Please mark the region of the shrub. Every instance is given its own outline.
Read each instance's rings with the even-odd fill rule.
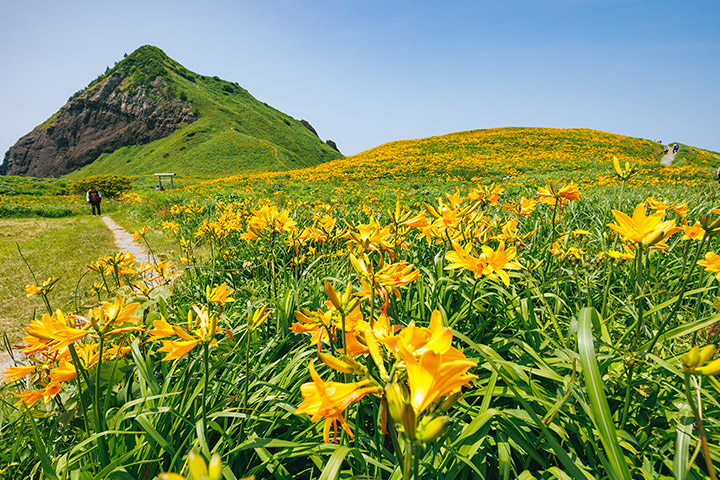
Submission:
[[[105,174],[100,174],[86,177],[74,182],[69,185],[70,190],[76,194],[83,194],[93,185],[106,197],[114,198],[131,189],[131,182],[129,178],[123,175]]]

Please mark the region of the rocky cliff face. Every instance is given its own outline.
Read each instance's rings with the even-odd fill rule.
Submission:
[[[189,104],[174,97],[161,77],[157,77],[150,85],[127,88],[123,84],[126,74],[122,71],[117,71],[71,100],[47,121],[19,140],[5,155],[0,174],[41,177],[58,177],[93,162],[103,153],[109,153],[126,146],[144,144],[163,138],[197,119]]]

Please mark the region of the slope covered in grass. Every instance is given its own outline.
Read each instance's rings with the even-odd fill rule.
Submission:
[[[664,167],[660,163],[664,147],[654,141],[585,129],[517,128],[499,128],[468,131],[421,139],[391,142],[355,155],[313,167],[283,174],[261,174],[249,175],[254,179],[290,178],[294,181],[328,181],[333,182],[389,180],[418,181],[441,179],[450,180],[469,180],[482,183],[503,181],[505,185],[574,181],[584,185],[609,184],[614,182],[611,167],[612,157],[637,165],[642,172],[643,182],[661,182],[685,183],[704,182],[713,176],[720,159],[717,153],[682,145],[672,167]]]
[[[305,167],[341,157],[339,153],[329,147],[297,120],[256,99],[236,83],[196,74],[183,67],[155,47],[144,45],[92,83],[88,88],[105,81],[121,70],[126,75],[119,87],[131,94],[152,84],[164,97],[188,102],[198,119],[167,137],[148,144],[126,147],[101,156],[95,162],[66,176],[72,180],[97,173],[116,173],[134,176],[147,176],[157,172],[170,171],[187,178],[204,178],[225,176],[248,171],[276,171]]]

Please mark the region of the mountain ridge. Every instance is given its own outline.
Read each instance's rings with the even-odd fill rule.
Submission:
[[[188,155],[193,146],[166,140],[204,135],[203,140],[188,143],[213,143],[213,148],[203,152],[197,160],[209,175],[215,166],[218,173],[231,173],[237,170],[280,170],[305,166],[340,157],[340,153],[324,142],[299,121],[257,100],[238,84],[193,73],[169,57],[157,47],[147,45],[139,48],[94,80],[84,89],[74,94],[60,110],[23,137],[7,151],[1,169],[3,174],[46,177],[70,174],[75,177],[95,173],[147,174],[160,169],[194,170]],[[221,138],[225,132],[236,132],[229,138]],[[102,157],[103,165],[91,166]]]

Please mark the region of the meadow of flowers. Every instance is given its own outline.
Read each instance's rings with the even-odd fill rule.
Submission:
[[[720,360],[713,359],[718,341],[720,258],[720,212],[715,185],[651,189],[642,186],[647,170],[619,159],[605,162],[602,174],[614,185],[591,189],[572,182],[518,185],[472,181],[410,195],[330,182],[321,198],[311,186],[303,195],[218,184],[167,195],[154,194],[127,207],[177,242],[178,259],[139,264],[127,253],[105,256],[87,267],[96,300],[75,311],[57,310],[53,297],[54,279],[24,287],[40,306],[15,351],[15,365],[6,369],[0,414],[0,475],[4,478],[111,479],[366,478],[408,479],[523,478],[716,478],[713,463],[719,462]],[[134,232],[139,242],[147,238],[148,228]]]
[[[289,180],[293,182],[358,182],[397,180],[416,182],[438,177],[444,181],[502,182],[506,188],[539,184],[548,181],[562,184],[573,181],[582,187],[601,185],[618,185],[619,181],[606,168],[608,160],[616,156],[621,162],[630,161],[644,173],[630,180],[630,184],[636,186],[668,183],[695,186],[701,185],[714,175],[714,167],[720,160],[719,154],[683,145],[676,157],[671,170],[658,163],[663,153],[663,145],[653,141],[586,129],[514,128],[498,128],[453,133],[440,136],[393,142],[373,148],[356,155],[314,167],[284,172],[243,175],[220,180],[215,182],[232,182],[239,180],[246,182]]]

